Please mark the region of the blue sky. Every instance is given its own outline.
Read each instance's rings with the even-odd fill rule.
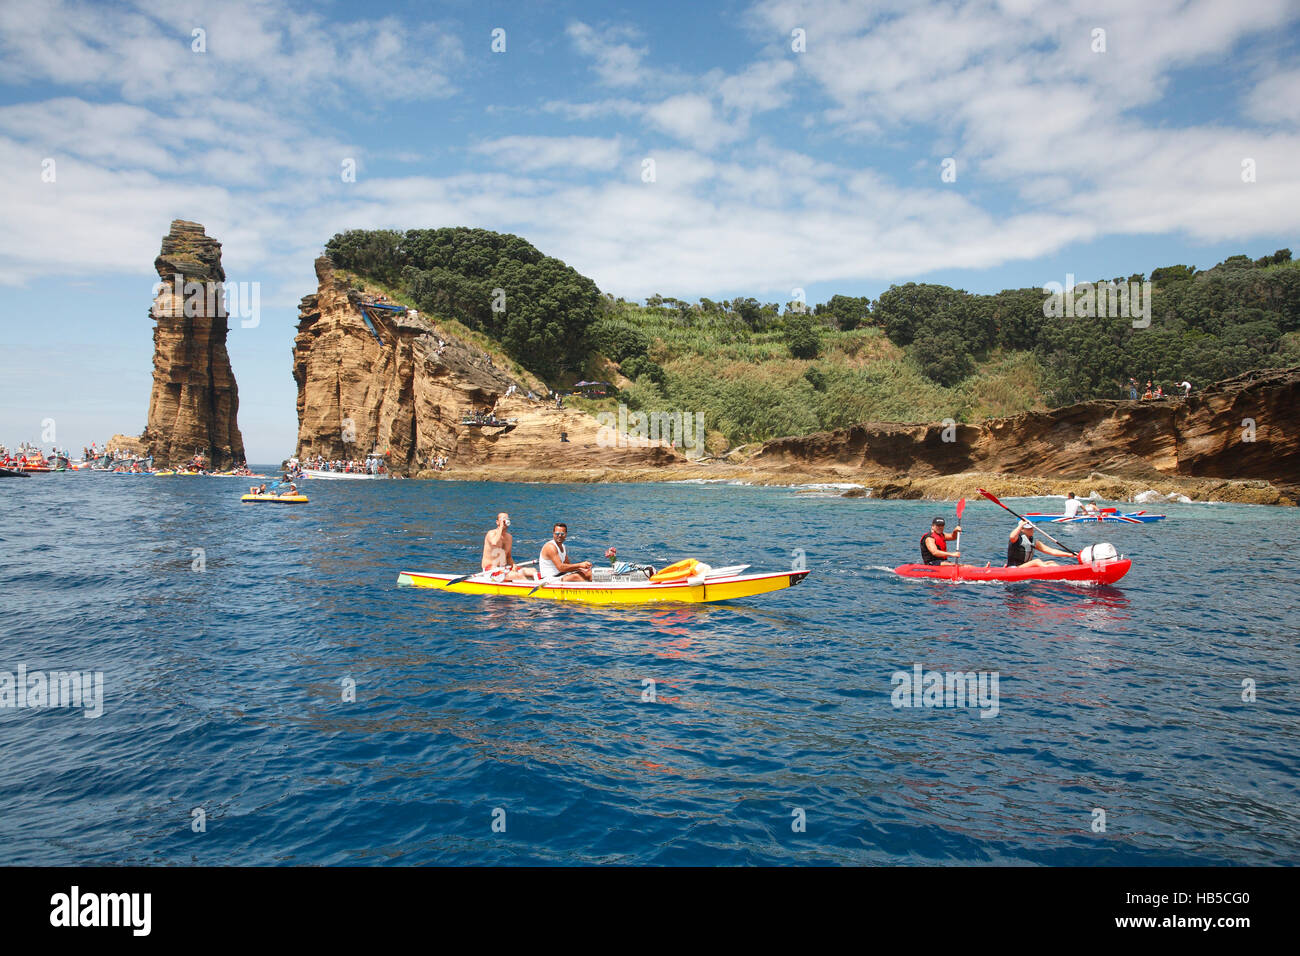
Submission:
[[[312,262],[330,236],[343,228],[473,226],[518,233],[618,295],[788,300],[797,287],[814,303],[837,293],[874,296],[894,282],[936,281],[977,291],[1124,275],[1182,261],[1204,268],[1229,255],[1296,247],[1300,187],[1300,6],[1290,0],[1041,3],[1034,0],[929,3],[814,0],[651,4],[547,3],[47,2],[4,0],[0,23],[0,441],[40,440],[43,419],[55,419],[58,444],[74,447],[143,428],[150,393],[152,260],[172,218],[199,220],[222,244],[228,280],[260,283],[262,308],[257,328],[232,327],[229,346],[240,390],[240,422],[251,461],[275,461],[292,452],[297,423],[290,357],[298,298],[315,290]],[[941,181],[941,162],[956,159],[956,181]],[[43,160],[55,160],[55,182],[42,182]],[[491,51],[495,28],[505,30],[505,52]],[[339,175],[346,159],[357,163],[355,183]],[[1254,160],[1255,182],[1242,182],[1244,159]],[[654,159],[655,181],[643,181],[644,160]]]

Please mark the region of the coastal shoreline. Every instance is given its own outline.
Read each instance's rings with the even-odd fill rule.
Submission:
[[[986,472],[966,472],[950,475],[926,476],[880,473],[868,474],[812,469],[761,469],[750,466],[717,462],[659,467],[551,469],[543,473],[527,469],[498,467],[456,468],[445,471],[424,470],[412,477],[426,480],[561,484],[616,483],[707,483],[787,487],[844,486],[840,496],[850,498],[868,497],[876,499],[949,501],[974,496],[981,487],[1001,497],[1064,496],[1068,491],[1085,498],[1095,494],[1104,500],[1134,502],[1139,495],[1153,491],[1161,497],[1150,504],[1187,499],[1193,502],[1251,504],[1294,507],[1300,499],[1300,489],[1260,480],[1176,477],[1136,478],[1093,472],[1082,477],[1025,476]]]

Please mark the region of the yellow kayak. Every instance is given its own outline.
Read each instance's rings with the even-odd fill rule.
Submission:
[[[173,476],[177,473],[172,470],[164,470],[152,473],[156,476]]]
[[[708,603],[746,598],[791,587],[801,582],[809,572],[802,571],[749,574],[714,574],[660,583],[646,581],[572,582],[555,581],[538,587],[538,581],[494,582],[481,575],[449,585],[460,576],[452,574],[408,572],[398,573],[397,586],[438,589],[463,594],[516,596],[599,605],[670,603]]]
[[[271,494],[259,495],[246,494],[241,497],[241,502],[250,503],[254,502],[269,503],[306,503],[310,500],[304,495],[275,495]]]

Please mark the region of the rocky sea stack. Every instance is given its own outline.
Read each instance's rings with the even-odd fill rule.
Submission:
[[[187,463],[196,455],[202,455],[208,468],[222,468],[244,461],[245,452],[237,421],[238,393],[226,346],[228,323],[222,292],[225,274],[221,264],[221,243],[206,235],[202,224],[175,219],[154,263],[162,284],[150,313],[156,322],[153,383],[147,425],[140,440],[157,467]]]

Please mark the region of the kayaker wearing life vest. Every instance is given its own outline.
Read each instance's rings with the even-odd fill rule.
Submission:
[[[931,529],[920,541],[923,564],[936,565],[948,563],[956,563],[961,552],[955,551],[950,552],[946,550],[946,542],[955,539],[962,529],[959,523],[954,532],[944,533],[945,519],[937,516],[932,522]]]
[[[592,562],[568,563],[565,542],[567,535],[567,524],[557,522],[553,527],[553,540],[545,544],[541,551],[538,562],[539,577],[543,579],[557,579],[567,581],[592,581]]]
[[[1009,535],[1006,564],[1007,567],[1040,567],[1055,566],[1055,562],[1032,557],[1034,550],[1056,557],[1069,558],[1075,557],[1067,552],[1052,548],[1034,539],[1034,526],[1029,522],[1022,519]]]
[[[503,512],[498,514],[496,527],[485,535],[481,566],[483,571],[504,569],[503,580],[510,581],[532,579],[536,574],[530,569],[520,569],[514,565],[512,550],[512,536],[509,531],[510,523],[509,515]]]

